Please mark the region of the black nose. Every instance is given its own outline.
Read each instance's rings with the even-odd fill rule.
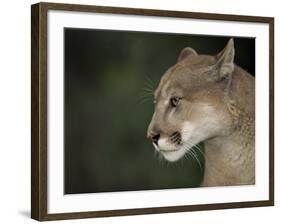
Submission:
[[[158,145],[158,141],[160,137],[160,134],[156,134],[151,137],[153,144],[154,142],[157,146]]]

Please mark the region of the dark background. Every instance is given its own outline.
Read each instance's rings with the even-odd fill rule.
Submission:
[[[146,138],[146,131],[153,112],[153,98],[150,92],[156,88],[160,78],[167,68],[175,63],[180,51],[187,46],[194,48],[199,54],[216,54],[223,49],[230,37],[204,36],[157,33],[93,30],[65,28],[64,36],[65,52],[65,105],[64,109],[65,117],[64,131],[65,163],[65,194],[102,192],[196,187],[201,183],[204,166],[204,160],[201,154],[197,153],[201,163],[202,169],[196,160],[191,158],[182,160],[175,163],[168,163],[156,154],[152,145]],[[247,38],[235,38],[235,62],[253,75],[255,74],[255,40]]]

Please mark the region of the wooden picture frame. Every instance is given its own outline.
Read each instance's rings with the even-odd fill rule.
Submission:
[[[31,96],[32,125],[31,164],[31,218],[41,221],[67,219],[74,219],[98,217],[116,216],[148,214],[208,210],[249,207],[270,206],[274,206],[274,18],[268,17],[247,16],[200,13],[176,11],[169,11],[129,8],[123,8],[83,5],[62,4],[52,3],[39,3],[31,6],[31,26],[32,30],[31,35],[32,44],[31,49],[31,57],[32,61],[31,66],[32,87]],[[242,22],[265,24],[269,25],[269,111],[269,149],[268,200],[245,201],[239,202],[190,205],[155,207],[136,208],[94,211],[71,212],[61,213],[49,213],[48,209],[48,121],[47,117],[48,111],[48,100],[47,96],[48,88],[48,77],[47,73],[48,65],[48,57],[47,53],[48,45],[48,14],[49,10],[62,11],[113,14],[175,18],[184,18],[217,21]]]

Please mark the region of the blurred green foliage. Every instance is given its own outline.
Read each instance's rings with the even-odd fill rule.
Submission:
[[[174,64],[182,48],[190,46],[203,54],[216,54],[224,47],[229,37],[202,36],[173,34],[95,30],[65,28],[64,36],[65,50],[65,84],[64,88],[65,98],[64,144],[65,150],[65,194],[96,192],[107,192],[158,189],[198,187],[202,179],[204,167],[204,159],[201,153],[196,152],[201,164],[201,168],[196,160],[189,157],[175,163],[169,163],[156,154],[150,141],[146,139],[146,131],[153,112],[153,102],[152,91],[156,88],[161,76],[170,66]],[[236,62],[251,73],[255,74],[255,44],[254,39],[240,38],[235,38],[236,54]]]

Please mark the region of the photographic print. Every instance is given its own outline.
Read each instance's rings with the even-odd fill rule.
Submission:
[[[64,96],[65,132],[65,194],[157,189],[255,184],[255,78],[255,38],[238,38],[181,34],[112,31],[65,28],[64,34],[65,52]]]
[[[80,5],[49,3],[39,3],[31,6],[31,43],[31,117],[31,217],[40,221],[130,215],[268,206],[274,205],[274,34],[274,18],[266,17],[231,15]]]

